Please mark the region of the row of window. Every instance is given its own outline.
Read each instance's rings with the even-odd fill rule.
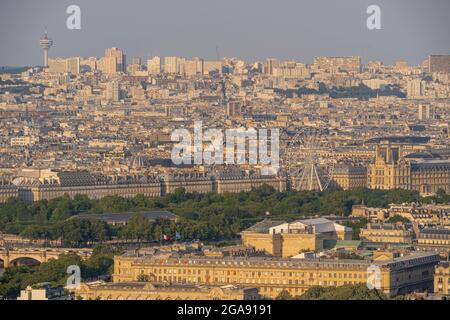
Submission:
[[[248,284],[259,285],[264,285],[279,285],[312,286],[316,285],[325,286],[339,286],[349,284],[356,284],[365,283],[365,280],[357,280],[341,281],[343,280],[335,281],[337,280],[331,281],[323,280],[315,281],[311,280],[307,281],[303,280],[273,280],[263,279],[265,280],[257,279],[259,280],[244,278],[225,278],[215,278],[210,282],[217,284]],[[210,283],[209,279],[208,281],[203,281],[201,277],[162,276],[161,276],[157,276],[149,280],[155,280],[161,282],[176,282],[185,284],[196,283]]]
[[[438,283],[444,283],[445,280],[441,277],[438,277]],[[450,277],[448,278],[447,279],[447,283],[450,284]]]
[[[366,272],[351,273],[339,272],[317,272],[319,273],[311,272],[280,272],[258,271],[248,272],[233,270],[219,270],[212,272],[209,270],[191,269],[154,268],[153,273],[157,275],[168,274],[191,275],[204,275],[209,276],[210,274],[216,276],[239,276],[247,278],[274,277],[280,277],[287,278],[285,277],[306,278],[318,278],[353,279],[364,279],[368,276]],[[145,270],[141,268],[140,273],[144,275]]]

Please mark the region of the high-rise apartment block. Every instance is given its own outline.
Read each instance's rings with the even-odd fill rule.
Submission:
[[[156,75],[161,73],[161,58],[158,56],[156,56],[148,60],[147,61],[147,70],[149,75]]]
[[[120,87],[118,82],[117,81],[113,81],[113,82],[108,83],[106,89],[106,99],[109,100],[116,102],[120,100]]]
[[[190,60],[181,57],[169,56],[164,58],[164,72],[168,74],[175,74],[189,77],[194,76],[198,74],[208,74],[210,71],[215,70],[221,71],[222,61],[203,61],[203,59],[195,58]],[[207,69],[205,72],[205,68]]]
[[[78,57],[75,57],[71,58],[64,59],[60,58],[50,59],[48,61],[49,72],[56,73],[64,73],[79,74],[80,72],[80,58]]]
[[[178,72],[178,57],[172,56],[168,56],[164,57],[164,72],[168,74],[177,74]]]
[[[271,65],[271,72],[272,75],[281,77],[286,78],[305,78],[309,76],[309,70],[304,64],[293,61],[287,61],[275,67]]]
[[[450,55],[430,55],[428,58],[428,69],[430,73],[436,72],[441,73],[450,73]]]
[[[279,61],[278,60],[273,58],[270,58],[266,60],[265,71],[266,74],[273,75],[274,73],[275,67],[276,69],[279,65]]]
[[[433,117],[432,113],[432,109],[430,105],[428,104],[420,104],[418,107],[418,119],[421,121],[430,119]]]
[[[103,59],[102,67],[102,71],[105,73],[110,74],[114,74],[120,72],[125,72],[126,70],[126,56],[121,49],[113,47],[114,48],[107,48],[105,51],[105,55]]]
[[[407,86],[407,97],[410,98],[420,98],[424,96],[425,95],[426,83],[425,81],[419,78],[408,81]]]

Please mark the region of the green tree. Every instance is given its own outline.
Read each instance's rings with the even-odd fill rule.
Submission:
[[[285,290],[283,290],[277,295],[276,300],[292,300],[293,298],[293,297],[288,291],[284,289]]]
[[[151,238],[151,234],[150,223],[148,219],[141,213],[135,213],[130,219],[126,226],[122,229],[121,233],[122,237],[134,239],[139,240],[137,241],[150,240]]]
[[[300,300],[383,300],[387,299],[385,294],[375,289],[369,289],[366,285],[362,284],[356,285],[347,285],[335,287],[327,287],[315,286],[308,289],[304,294],[299,297]]]
[[[388,219],[387,220],[388,223],[395,223],[399,222],[404,223],[408,223],[411,221],[405,217],[399,215],[395,215],[393,216]]]

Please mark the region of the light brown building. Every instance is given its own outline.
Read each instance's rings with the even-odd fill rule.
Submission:
[[[450,205],[440,204],[419,204],[411,203],[413,204],[391,205],[388,210],[389,216],[393,216],[398,215],[418,224],[427,225],[437,225],[446,226],[450,225]]]
[[[413,239],[414,234],[412,230],[407,230],[403,225],[387,224],[373,224],[369,223],[366,228],[362,228],[360,231],[360,236],[361,240],[364,240],[374,242],[392,243],[411,244]]]
[[[405,155],[403,152],[403,144],[393,144],[389,141],[382,141],[376,148],[376,154],[375,163],[369,165],[368,174],[368,187],[372,189],[399,189],[414,190],[426,195],[434,194],[440,189],[450,193],[450,160],[436,158],[432,153],[417,153]]]
[[[86,195],[91,199],[99,199],[111,195],[117,195],[123,197],[133,197],[139,194],[151,197],[156,197],[161,195],[161,184],[155,177],[145,177],[129,176],[117,177],[95,176],[85,171],[71,172],[56,172],[49,170],[25,170],[12,182],[17,186],[19,195],[22,200],[29,201],[37,201],[45,199],[49,200],[66,195],[73,197],[78,194],[81,195]]]
[[[258,288],[243,288],[232,285],[218,286],[209,286],[194,284],[181,284],[141,282],[121,282],[113,283],[95,282],[97,283],[83,284],[74,292],[77,299],[90,300],[259,300]]]
[[[120,72],[125,72],[126,70],[126,56],[121,49],[114,47],[110,48],[105,49],[105,54],[103,59],[102,72],[109,74],[114,74]]]
[[[345,190],[357,188],[367,188],[367,168],[362,166],[354,166],[346,165],[344,166],[339,166],[334,169],[331,175],[333,185],[337,186]]]
[[[384,221],[384,219],[388,217],[388,213],[386,209],[382,208],[375,208],[367,207],[366,205],[362,204],[360,205],[353,205],[352,207],[352,211],[351,215],[354,217],[359,217],[368,219],[370,221],[378,220],[380,221]]]
[[[184,188],[186,193],[194,193],[192,192],[200,193],[204,193],[213,192],[214,186],[212,177],[206,174],[198,173],[192,173],[188,174],[171,174],[165,175],[164,179],[164,183],[165,193],[174,193],[176,189],[180,188]]]
[[[324,240],[351,240],[352,231],[351,228],[345,227],[324,218],[316,218],[314,219],[300,220],[290,223],[281,223],[277,221],[264,220],[241,232],[242,244],[245,246],[252,247],[258,250],[263,250],[267,253],[279,257],[290,257],[295,256],[304,251],[313,251],[323,249]]]
[[[232,285],[255,288],[259,288],[259,292],[262,297],[275,298],[281,291],[285,290],[294,295],[300,295],[313,286],[340,286],[348,284],[366,284],[371,270],[375,267],[380,273],[379,289],[390,297],[414,291],[432,290],[434,269],[440,258],[438,254],[432,253],[419,253],[395,258],[380,258],[376,261],[362,260],[302,259],[235,257],[208,258],[200,256],[185,255],[169,256],[134,256],[124,255],[115,257],[113,282],[130,282],[146,276],[151,282],[185,283],[212,286]]]
[[[436,266],[434,276],[434,293],[442,295],[449,296],[450,294],[450,266],[449,262],[444,262]]]
[[[217,188],[217,193],[231,192],[229,193],[247,192],[259,187],[266,185],[273,187],[276,191],[282,192],[286,191],[287,187],[287,178],[283,176],[275,176],[253,175],[238,175],[234,176],[230,175],[219,175],[216,180]]]
[[[356,73],[361,73],[361,56],[349,56],[347,57],[315,57],[314,60],[313,65],[316,69],[328,72],[335,73],[340,71],[344,71]]]
[[[243,191],[250,191],[266,184],[281,192],[286,191],[287,177],[278,175],[267,176],[256,174],[244,174],[232,176],[224,175],[213,176],[205,173],[166,174],[163,179],[153,176],[143,176],[136,174],[118,176],[114,175],[110,176],[95,175],[85,171],[61,172],[45,169],[23,169],[12,182],[14,184],[6,186],[0,185],[0,202],[12,196],[17,196],[26,201],[48,200],[66,195],[73,197],[78,194],[87,196],[91,199],[99,199],[106,196],[115,195],[127,198],[142,195],[150,197],[157,197],[169,193],[173,193],[179,188],[184,188],[186,193],[201,193],[216,192],[221,193],[228,192],[237,193]]]
[[[450,229],[438,228],[425,228],[420,230],[417,239],[418,244],[420,245],[432,247],[446,247],[450,249]]]
[[[0,203],[3,203],[8,202],[6,201],[10,198],[16,197],[15,198],[19,197],[19,192],[17,187],[13,185],[7,184],[0,184]]]

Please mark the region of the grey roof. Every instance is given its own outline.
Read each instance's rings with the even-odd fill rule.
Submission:
[[[96,288],[111,290],[118,290],[129,289],[143,291],[184,291],[209,291],[214,287],[212,286],[201,285],[197,284],[182,283],[146,282],[140,282],[132,281],[130,282],[119,282],[109,283],[105,282],[101,283],[89,283],[86,285]],[[232,285],[222,286],[221,285],[220,289],[227,291],[237,291],[243,288]]]
[[[417,259],[426,259],[430,260],[430,263],[434,263],[436,264],[440,261],[440,257],[438,253],[428,252],[418,252],[411,255],[407,255],[396,258],[392,260],[382,261],[374,261],[373,263],[379,266],[385,266],[395,268],[404,263],[410,261]]]
[[[366,143],[373,143],[377,144],[381,142],[382,141],[388,141],[392,143],[405,143],[409,144],[410,143],[414,144],[427,143],[430,139],[430,137],[422,136],[386,136],[384,137],[379,137],[371,138],[366,141]]]
[[[407,159],[412,159],[416,158],[421,159],[439,159],[441,158],[439,154],[429,151],[423,151],[419,152],[414,152],[409,154],[404,157]]]
[[[411,161],[411,169],[414,170],[431,170],[429,169],[436,170],[450,170],[450,160],[424,160],[419,162],[417,161]]]
[[[450,234],[450,229],[446,229],[430,228],[425,228],[421,230],[420,229],[420,233],[427,234]]]
[[[265,219],[257,223],[245,230],[243,231],[256,232],[265,233],[269,231],[270,228],[284,223],[286,221],[276,220]]]
[[[74,218],[91,218],[108,222],[125,222],[129,221],[136,212],[124,212],[122,213],[113,213],[91,214],[83,214],[71,217]],[[141,213],[144,217],[150,220],[163,219],[168,219],[172,220],[178,218],[174,213],[167,211],[146,211]]]
[[[97,182],[95,178],[89,172],[83,171],[79,171],[77,172],[62,172],[58,173],[58,177],[60,178],[60,185],[63,186],[89,186],[96,185]]]

